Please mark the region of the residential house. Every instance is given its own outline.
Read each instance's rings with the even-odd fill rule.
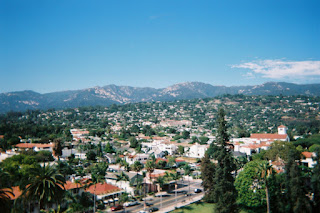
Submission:
[[[28,150],[33,149],[35,151],[48,151],[53,152],[53,150],[54,144],[52,143],[47,144],[35,143],[18,143],[20,144],[16,144],[15,147],[20,151],[24,150]]]
[[[310,168],[313,168],[316,163],[317,162],[312,159],[317,155],[313,152],[302,152],[302,157],[301,161],[302,165],[306,166]]]
[[[187,157],[198,158],[203,158],[207,149],[209,148],[209,145],[201,145],[197,143],[191,146],[186,154]]]

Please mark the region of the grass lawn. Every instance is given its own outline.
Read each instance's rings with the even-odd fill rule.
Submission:
[[[213,209],[214,209],[215,204],[210,203],[198,202],[197,202],[181,208],[177,209],[171,212],[174,213],[214,213]],[[240,213],[246,213],[246,211],[241,210]]]

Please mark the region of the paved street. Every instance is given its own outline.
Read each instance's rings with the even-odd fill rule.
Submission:
[[[162,203],[160,197],[147,197],[153,200],[149,200],[145,201],[153,205],[150,206],[159,208],[159,212],[167,212],[170,208],[171,210],[176,207],[189,204],[190,202],[194,202],[196,198],[200,198],[203,196],[203,192],[199,193],[198,194],[194,193],[194,189],[198,188],[202,189],[200,180],[196,180],[194,181],[190,181],[190,192],[191,196],[186,196],[186,194],[178,193],[177,194],[177,198],[175,198],[175,193],[170,193],[168,197],[162,197]],[[128,207],[125,210],[126,212],[133,213],[137,213],[142,210],[144,210],[144,201],[141,201],[141,204],[136,206]],[[189,189],[188,182],[189,181],[184,181],[183,184],[180,182],[178,183],[185,186],[182,187],[177,189],[178,192],[185,191],[185,193],[187,193]],[[145,211],[148,211],[150,207],[146,207]],[[117,212],[124,212],[124,210],[118,210],[120,211],[114,211]]]

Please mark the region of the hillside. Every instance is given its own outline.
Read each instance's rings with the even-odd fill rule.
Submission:
[[[113,104],[120,104],[140,102],[165,101],[169,101],[183,99],[188,99],[212,97],[225,94],[263,95],[301,95],[320,96],[320,84],[309,84],[303,85],[281,82],[270,82],[254,86],[233,86],[229,87],[223,86],[215,86],[199,82],[187,82],[173,85],[162,89],[158,89],[147,87],[136,87],[109,85],[102,87],[98,87],[69,91],[64,91],[42,94],[32,91],[26,91],[3,93],[0,94],[0,113],[4,113],[10,111],[24,111],[30,109],[43,109],[56,108],[60,109],[84,106],[94,106],[98,105],[107,106]]]

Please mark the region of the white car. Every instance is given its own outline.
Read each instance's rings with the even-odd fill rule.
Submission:
[[[140,203],[137,201],[129,201],[131,202],[126,202],[122,205],[126,207],[137,205]]]

